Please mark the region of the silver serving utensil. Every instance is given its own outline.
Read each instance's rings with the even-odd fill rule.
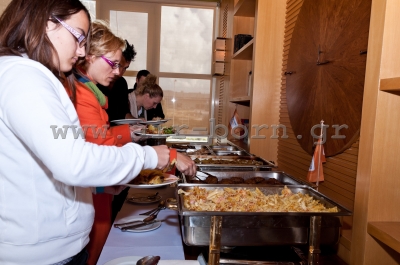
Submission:
[[[144,219],[143,222],[147,223],[148,222],[152,221],[156,219],[158,214],[161,210],[166,209],[166,206],[162,206],[164,207],[159,207],[155,212]]]
[[[136,265],[154,265],[158,264],[159,259],[160,261],[160,256],[147,256],[142,258],[137,261]]]
[[[207,184],[208,183],[196,175],[193,176],[198,179],[201,183],[203,183]]]
[[[157,207],[157,208],[151,210],[140,214],[138,215],[150,215],[156,211],[161,207],[164,207],[165,205],[165,200],[161,200],[158,206]]]
[[[129,226],[125,226],[121,228],[121,231],[126,231],[130,229],[138,228],[143,226],[150,225],[156,222],[158,222],[158,220],[154,220],[149,222],[144,222],[142,223]]]
[[[116,228],[120,228],[120,229],[124,227],[132,226],[133,225],[142,224],[143,222],[144,221],[136,220],[135,221],[127,222],[128,223],[114,224],[115,229]]]

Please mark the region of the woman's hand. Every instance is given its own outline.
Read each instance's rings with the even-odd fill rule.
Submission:
[[[115,186],[110,186],[104,187],[104,193],[112,194],[113,195],[117,195],[121,193],[126,187],[127,189],[127,186],[119,185]]]
[[[165,145],[160,145],[158,146],[152,146],[152,148],[154,148],[157,154],[158,158],[157,169],[163,170],[169,163],[170,152],[169,148]]]
[[[178,170],[186,175],[190,176],[194,176],[195,175],[197,171],[196,166],[193,160],[189,157],[178,152],[177,155],[177,159],[176,164],[175,164]]]

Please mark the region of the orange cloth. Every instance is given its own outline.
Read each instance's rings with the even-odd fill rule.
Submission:
[[[108,116],[105,110],[108,104],[103,108],[98,101],[92,91],[83,84],[79,82],[76,82],[77,91],[76,92],[76,101],[75,106],[82,128],[86,125],[93,126],[88,129],[85,135],[86,137],[86,141],[101,145],[120,146],[132,141],[131,139],[129,125],[123,125],[112,127],[108,129],[102,128],[102,126],[109,125]],[[89,234],[90,240],[86,247],[89,253],[89,257],[87,263],[89,265],[94,265],[96,264],[111,228],[112,204],[113,195],[109,194],[93,194],[93,201],[95,212],[94,222],[90,236]],[[102,133],[98,133],[96,137],[96,132],[104,132]]]
[[[173,161],[177,159],[177,150],[171,148],[170,151],[170,163],[174,162]],[[173,175],[177,174],[176,173],[176,162],[178,161],[175,161],[174,164],[175,165],[171,168],[172,169],[166,172],[167,173]]]
[[[326,161],[323,144],[321,139],[319,139],[314,152],[309,170],[307,176],[307,181],[312,182],[317,182],[324,181],[323,167],[323,163],[327,162]],[[319,172],[319,177],[318,174],[318,170]]]

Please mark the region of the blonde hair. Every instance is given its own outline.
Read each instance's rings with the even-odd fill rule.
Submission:
[[[106,54],[110,52],[116,52],[119,48],[121,51],[125,49],[125,41],[121,38],[113,34],[111,30],[108,25],[108,23],[102,20],[94,20],[92,24],[90,44],[88,48],[88,55],[101,56]],[[85,60],[78,62],[79,65],[85,64]]]
[[[148,74],[145,79],[143,83],[140,85],[138,87],[135,91],[135,94],[138,95],[143,95],[147,93],[149,94],[150,98],[156,97],[158,96],[163,97],[163,91],[159,85],[157,83],[156,85],[157,77],[157,76],[150,74]]]

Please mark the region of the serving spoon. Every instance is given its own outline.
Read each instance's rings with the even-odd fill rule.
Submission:
[[[136,265],[154,265],[158,264],[159,260],[160,260],[160,256],[146,256],[142,258],[137,261]]]

